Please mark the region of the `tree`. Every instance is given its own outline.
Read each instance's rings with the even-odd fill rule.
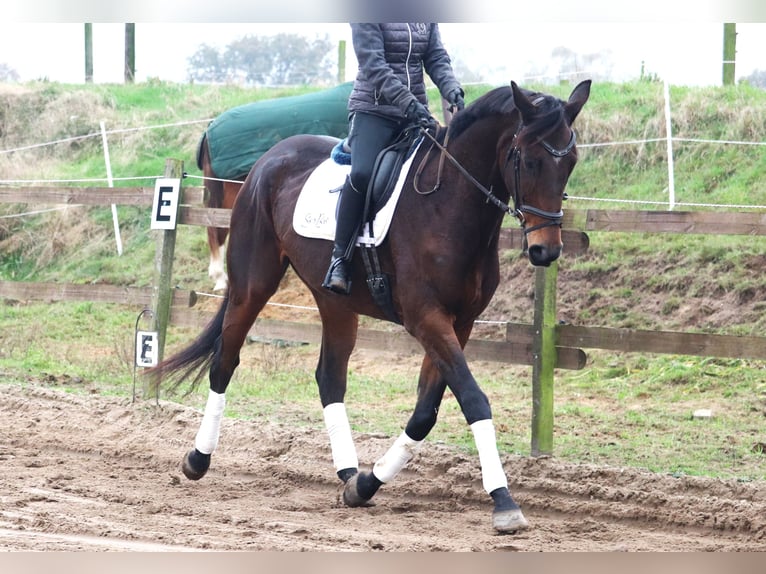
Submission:
[[[224,53],[221,60],[226,75],[232,80],[240,81],[246,84],[264,85],[269,83],[268,73],[271,67],[272,57],[268,39],[249,35],[229,43]]]
[[[335,78],[334,46],[328,37],[312,40],[296,34],[279,34],[275,36],[265,37],[249,35],[233,41],[221,52],[212,47],[203,44],[188,61],[188,75],[191,81],[208,82],[238,82],[250,85],[291,85],[332,83]]]
[[[580,54],[562,45],[553,49],[551,53],[551,59],[558,68],[556,75],[561,80],[568,80],[574,82],[587,78],[595,79],[605,79],[610,77],[612,69],[611,52],[607,51],[587,54]]]
[[[15,69],[11,67],[6,63],[0,63],[0,81],[5,82],[17,82],[20,78],[18,73]]]
[[[756,69],[748,76],[741,79],[747,82],[751,85],[757,87],[766,89],[766,70]]]
[[[226,81],[226,70],[222,62],[222,57],[218,50],[213,47],[203,43],[192,56],[188,60],[188,76],[190,81],[220,83]]]
[[[333,46],[328,37],[311,41],[304,37],[290,34],[279,34],[271,39],[271,52],[273,56],[273,62],[271,74],[272,84],[280,85],[311,84],[321,83],[333,78],[333,61],[329,58]]]

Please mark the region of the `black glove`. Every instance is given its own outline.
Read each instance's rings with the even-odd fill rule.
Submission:
[[[437,128],[438,124],[437,120],[433,117],[425,106],[420,102],[414,99],[409,105],[405,113],[405,117],[410,123],[418,125],[424,129]]]
[[[447,97],[447,101],[450,105],[452,111],[459,111],[463,110],[465,106],[464,99],[464,92],[462,88],[459,87],[454,89],[449,93]]]

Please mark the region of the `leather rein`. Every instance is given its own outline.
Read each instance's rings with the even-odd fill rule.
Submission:
[[[514,175],[513,207],[509,206],[494,195],[491,189],[488,189],[471,175],[447,150],[449,130],[446,135],[444,145],[440,144],[427,128],[421,130],[441,152],[436,185],[429,191],[421,193],[418,189],[418,181],[430,152],[426,154],[415,175],[414,185],[417,192],[425,195],[436,191],[441,185],[441,173],[445,157],[457,168],[459,172],[483,193],[489,202],[505,212],[517,218],[524,232],[524,236],[535,230],[550,226],[561,226],[563,218],[563,211],[553,212],[540,209],[523,203],[521,193],[521,150],[517,143],[518,137],[524,124],[521,122],[513,138],[513,143],[507,154],[504,169],[508,167],[508,162],[513,161]],[[576,143],[576,135],[572,129],[570,139],[565,148],[557,149],[544,140],[539,141],[540,145],[550,154],[556,157],[564,157],[573,149]],[[534,215],[547,221],[531,227],[526,227],[525,213]],[[568,198],[564,193],[564,199]]]

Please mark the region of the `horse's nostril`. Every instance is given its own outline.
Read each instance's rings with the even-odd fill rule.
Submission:
[[[560,247],[549,249],[540,244],[536,244],[529,247],[528,252],[528,256],[530,261],[533,265],[547,267],[560,256],[561,251]]]

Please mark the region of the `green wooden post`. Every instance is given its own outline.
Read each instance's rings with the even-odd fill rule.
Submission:
[[[338,48],[338,83],[340,84],[345,82],[346,56],[346,40],[340,40]]]
[[[722,81],[723,85],[734,85],[735,81],[736,40],[736,23],[724,23],[723,55],[723,68]]]
[[[169,323],[173,292],[172,283],[172,271],[176,238],[176,229],[158,231],[158,237],[156,247],[154,263],[154,273],[152,297],[152,310],[153,314],[151,328],[158,333],[158,347],[157,352],[158,360],[162,361],[165,343],[167,327]],[[183,172],[183,160],[167,159],[165,166],[164,177],[182,180]],[[179,200],[177,207],[181,204]]]
[[[558,266],[558,261],[554,261],[549,267],[535,269],[535,296],[533,356],[533,372],[532,391],[533,405],[531,437],[531,456],[551,455],[553,450],[553,423],[554,369],[556,362],[556,301]]]

